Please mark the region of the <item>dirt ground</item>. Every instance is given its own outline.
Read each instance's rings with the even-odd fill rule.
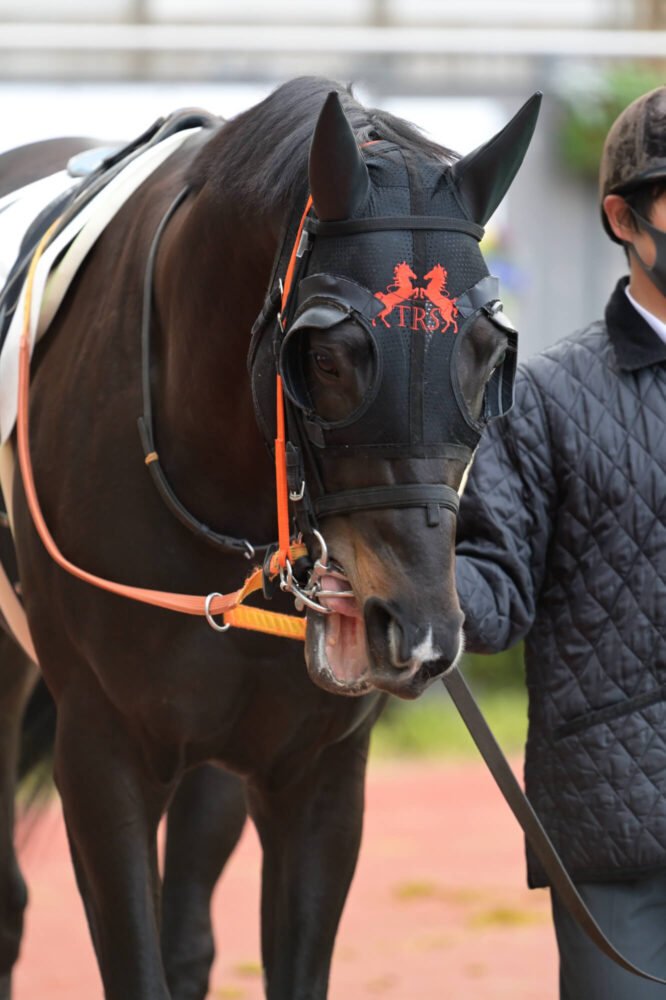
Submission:
[[[373,764],[369,772],[364,837],[358,867],[339,931],[331,976],[330,1000],[556,1000],[557,961],[546,892],[525,889],[522,833],[481,762],[441,763],[403,762]],[[15,978],[14,1000],[102,1000],[102,991],[71,869],[60,811],[55,805],[21,850],[21,862],[31,890],[25,939]],[[255,831],[249,824],[213,899],[218,955],[212,973],[209,1000],[262,1000],[258,929],[259,881],[259,849]]]

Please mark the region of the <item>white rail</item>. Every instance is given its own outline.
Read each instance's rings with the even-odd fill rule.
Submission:
[[[78,51],[264,53],[318,53],[414,56],[432,54],[548,57],[666,58],[666,31],[571,29],[500,29],[481,31],[475,28],[312,27],[279,25],[223,26],[211,24],[191,25],[150,25],[71,23],[6,23],[0,23],[0,50],[17,52],[36,51]]]

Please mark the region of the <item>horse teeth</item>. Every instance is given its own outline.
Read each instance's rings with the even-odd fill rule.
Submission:
[[[334,648],[337,644],[340,635],[341,621],[341,616],[338,614],[333,614],[328,617],[326,623],[326,633],[327,631],[326,643],[327,647]]]

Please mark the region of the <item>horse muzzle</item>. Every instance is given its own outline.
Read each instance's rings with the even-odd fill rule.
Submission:
[[[429,621],[423,611],[410,614],[399,601],[370,596],[361,602],[348,595],[350,584],[341,574],[328,574],[322,580],[324,589],[320,600],[330,613],[323,615],[309,610],[306,643],[306,661],[311,678],[319,686],[334,693],[357,696],[376,689],[407,699],[415,699],[460,656],[462,649],[462,614],[457,606],[445,616],[439,614]]]
[[[416,609],[410,614],[399,603],[369,596],[364,605],[364,615],[367,643],[373,666],[371,671],[374,686],[403,698],[417,698],[427,686],[457,660],[462,650],[462,630],[463,616],[458,607],[444,615],[433,615],[430,621],[426,610]]]

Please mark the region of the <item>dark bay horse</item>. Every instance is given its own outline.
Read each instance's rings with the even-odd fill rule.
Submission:
[[[461,654],[461,620],[453,573],[456,497],[484,424],[509,406],[516,344],[478,247],[483,225],[506,192],[529,144],[539,102],[532,98],[499,135],[462,160],[387,113],[363,108],[340,86],[311,77],[287,83],[252,110],[189,137],[124,204],[93,246],[32,360],[30,446],[39,501],[50,531],[67,560],[105,579],[180,594],[226,593],[239,587],[248,571],[247,548],[215,546],[175,517],[150,480],[136,422],[143,410],[141,336],[147,260],[156,247],[147,318],[152,332],[147,376],[159,463],[181,505],[219,533],[260,544],[277,538],[273,447],[276,370],[284,382],[290,467],[291,515],[309,550],[296,592],[308,606],[304,659],[301,643],[234,627],[221,636],[203,618],[149,606],[98,588],[64,571],[46,552],[27,505],[23,477],[16,471],[11,505],[21,587],[39,666],[58,708],[54,766],[75,869],[108,1000],[203,999],[213,952],[207,903],[250,812],[263,847],[261,930],[266,996],[272,1000],[325,998],[334,938],[360,847],[367,743],[386,694],[414,699]],[[7,1000],[26,898],[10,835],[18,718],[32,680],[32,667],[3,640],[0,685],[3,779],[0,795],[0,998]],[[61,166],[79,142],[25,148],[0,161],[0,195]],[[422,293],[425,276],[437,264],[447,269],[447,294],[456,299],[458,334],[444,329]],[[415,277],[414,294],[374,325],[397,264],[408,263]],[[163,880],[158,871],[156,829],[168,809],[168,836]],[[290,611],[294,603],[278,590],[271,605]]]

